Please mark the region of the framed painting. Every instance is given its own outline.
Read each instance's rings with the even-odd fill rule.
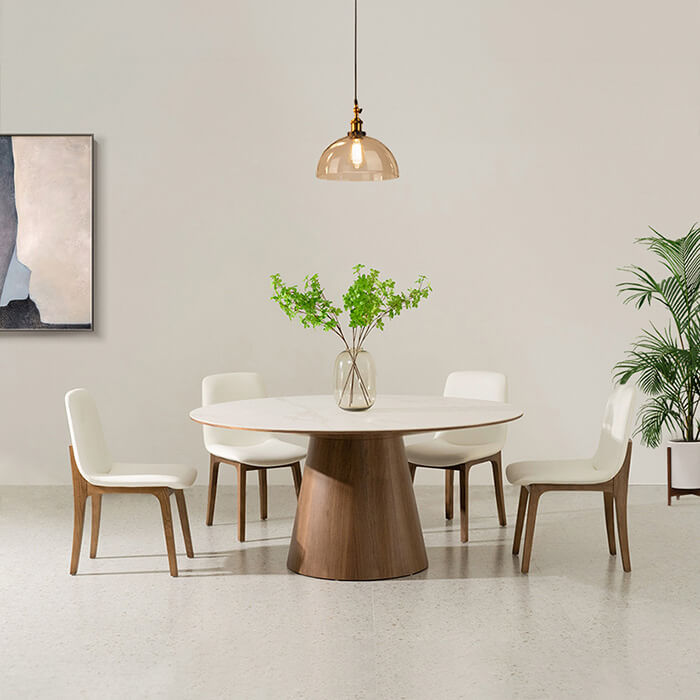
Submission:
[[[93,328],[93,135],[60,134],[52,135],[18,134],[0,136],[0,330],[76,330],[89,331]]]

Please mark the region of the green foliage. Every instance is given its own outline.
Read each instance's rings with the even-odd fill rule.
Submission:
[[[624,303],[634,303],[637,308],[658,303],[667,310],[671,317],[668,327],[660,329],[653,325],[635,341],[623,360],[615,366],[616,378],[623,384],[635,376],[639,387],[649,398],[640,408],[638,433],[642,435],[642,443],[655,448],[661,443],[663,429],[679,434],[683,440],[691,441],[700,439],[700,421],[697,416],[700,403],[700,227],[696,223],[687,235],[679,239],[669,239],[652,229],[653,234],[637,240],[656,255],[669,275],[658,282],[652,274],[638,266],[629,266],[622,269],[631,274],[631,279],[618,285]]]
[[[302,290],[298,289],[296,285],[286,285],[278,274],[270,276],[275,293],[272,299],[277,302],[287,316],[292,319],[298,316],[304,328],[321,326],[326,330],[331,330],[337,325],[337,316],[343,311],[325,298],[323,290],[316,274],[305,277]]]
[[[298,317],[303,327],[319,327],[337,334],[343,341],[348,349],[359,350],[371,331],[377,328],[383,331],[386,319],[397,317],[404,309],[415,308],[429,295],[431,288],[423,275],[419,276],[414,287],[402,292],[397,292],[395,280],[381,279],[379,271],[360,264],[353,267],[354,280],[344,295],[342,308],[327,299],[316,274],[305,277],[301,289],[296,285],[287,285],[278,273],[271,276],[274,293],[271,299],[276,302],[290,319]],[[350,329],[349,339],[342,327],[339,316],[346,311],[349,318],[348,325]]]

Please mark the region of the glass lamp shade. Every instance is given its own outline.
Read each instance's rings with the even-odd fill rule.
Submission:
[[[316,172],[317,178],[331,180],[360,181],[380,181],[398,178],[399,174],[397,162],[389,149],[381,142],[371,137],[346,135],[329,145],[320,157]]]

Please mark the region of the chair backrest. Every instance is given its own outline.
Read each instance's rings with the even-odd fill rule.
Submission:
[[[107,474],[112,469],[112,462],[105,441],[100,419],[94,399],[86,389],[79,388],[69,391],[65,396],[65,404],[73,451],[77,467],[84,478],[89,482],[91,475]]]
[[[206,405],[246,399],[262,398],[266,395],[261,376],[257,373],[247,372],[235,372],[210,375],[202,380],[202,405]],[[239,446],[258,444],[269,438],[269,433],[241,430],[236,430],[203,426],[204,444],[208,451],[212,444]]]
[[[505,402],[508,398],[507,377],[501,373],[486,371],[456,371],[448,375],[443,393],[444,397],[453,397]],[[438,433],[438,437],[454,444],[468,445],[479,444],[496,444],[499,451],[505,443],[507,432],[506,425],[497,425],[479,428],[445,431]]]
[[[605,408],[598,447],[593,458],[593,466],[610,478],[614,477],[622,467],[624,462],[628,443],[634,427],[635,411],[636,388],[630,384],[616,386],[610,395]]]

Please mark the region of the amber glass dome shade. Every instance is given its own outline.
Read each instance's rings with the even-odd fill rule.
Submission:
[[[382,143],[378,140],[364,135],[349,134],[335,141],[323,151],[318,163],[316,174],[318,178],[330,180],[363,181],[380,181],[394,179],[399,176],[398,165],[391,151]]]

